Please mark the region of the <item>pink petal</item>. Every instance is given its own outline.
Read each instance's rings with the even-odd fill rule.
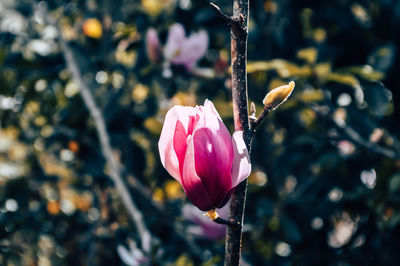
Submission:
[[[175,178],[177,181],[181,182],[181,175],[179,169],[179,162],[177,154],[174,148],[174,142],[178,142],[184,139],[186,147],[186,136],[184,135],[175,136],[178,118],[180,122],[178,127],[183,126],[183,130],[187,132],[189,124],[190,116],[195,114],[195,108],[191,107],[175,106],[167,112],[160,137],[158,144],[160,154],[160,158],[163,165],[171,176]]]
[[[178,119],[176,123],[175,131],[173,139],[173,147],[177,156],[179,163],[179,170],[182,174],[182,170],[186,153],[187,147],[188,139],[193,133],[195,127],[201,115],[195,113],[197,108],[191,108],[189,113],[179,115]]]
[[[195,167],[194,151],[193,142],[192,138],[188,146],[184,163],[182,174],[182,185],[189,200],[196,206],[203,211],[207,211],[213,208],[214,205],[210,198],[208,193],[203,185],[201,180],[199,176],[197,175]]]
[[[213,104],[210,100],[206,99],[204,103],[204,108],[210,112],[215,116],[223,123],[223,122],[218,112],[215,108]]]
[[[187,68],[191,69],[205,54],[207,50],[209,41],[207,33],[204,31],[200,31],[192,34],[183,42],[181,53],[171,61],[176,64],[184,64]]]
[[[171,26],[168,35],[167,42],[164,49],[164,54],[165,58],[169,60],[173,59],[176,55],[181,53],[182,48],[185,41],[186,40],[184,26],[183,28],[182,24],[176,23]]]
[[[230,219],[229,218],[230,201],[228,201],[227,204],[226,204],[221,208],[217,209],[217,213],[218,213],[220,217],[226,220]]]
[[[251,165],[248,151],[245,143],[243,137],[243,131],[235,131],[232,136],[232,141],[234,149],[234,158],[231,172],[232,174],[232,181],[233,187],[237,186],[241,182],[249,176],[251,172]]]
[[[183,217],[187,220],[197,225],[188,226],[188,232],[189,232],[200,238],[217,239],[223,238],[225,235],[225,225],[218,224],[210,220],[210,218],[204,215],[204,213],[194,206],[190,204],[185,204],[182,211]],[[217,209],[217,213],[224,219],[228,219],[228,208],[225,207],[221,209]]]

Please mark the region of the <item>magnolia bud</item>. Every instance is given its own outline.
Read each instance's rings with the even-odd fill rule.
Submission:
[[[152,63],[157,63],[160,61],[161,57],[161,45],[156,30],[152,28],[151,28],[147,31],[146,36],[146,52],[149,59]]]
[[[291,94],[294,89],[295,85],[294,81],[291,81],[288,85],[284,85],[274,89],[269,92],[265,97],[263,101],[263,104],[268,107],[272,110],[276,109],[279,105],[286,101]]]

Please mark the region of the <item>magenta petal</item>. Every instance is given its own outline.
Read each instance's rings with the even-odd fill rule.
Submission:
[[[191,139],[188,146],[182,172],[182,185],[189,200],[196,206],[203,211],[207,211],[215,207],[209,196],[209,195],[202,183],[201,179],[199,177],[196,172],[195,165],[194,154],[193,139]]]
[[[232,183],[234,187],[237,185],[249,176],[251,172],[251,165],[248,151],[245,143],[243,137],[243,131],[235,131],[232,136],[232,141],[234,149],[234,158],[232,168]]]
[[[227,137],[225,134],[221,133],[222,130],[214,132],[208,128],[200,128],[195,131],[193,138],[195,165],[196,172],[200,178],[202,183],[206,189],[215,207],[217,207],[224,203],[227,194],[232,186],[231,170],[232,162],[230,158],[233,154],[233,150],[231,142],[227,142],[225,138]],[[228,138],[230,139],[229,133],[228,131]]]

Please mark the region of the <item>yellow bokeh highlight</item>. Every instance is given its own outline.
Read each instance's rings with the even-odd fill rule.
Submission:
[[[141,84],[137,84],[133,89],[131,95],[131,99],[136,102],[138,103],[142,103],[148,96],[150,89],[145,85]]]
[[[171,2],[170,0],[142,0],[142,6],[144,10],[148,15],[152,16],[156,16],[160,14],[163,9],[169,6],[170,6]]]
[[[102,25],[100,21],[94,18],[90,18],[92,19],[87,19],[84,23],[82,27],[83,31],[84,34],[89,37],[94,38],[96,39],[101,38],[103,32]]]

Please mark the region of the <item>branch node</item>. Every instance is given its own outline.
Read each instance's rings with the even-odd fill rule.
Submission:
[[[256,127],[261,123],[268,113],[272,110],[272,106],[268,105],[265,105],[262,111],[262,112],[258,118],[254,119],[255,117],[254,115],[254,118],[250,120],[250,127],[252,132],[255,132]],[[250,117],[251,119],[251,116]]]
[[[233,36],[235,39],[240,38],[246,39],[247,35],[247,29],[245,25],[245,21],[246,21],[245,17],[242,13],[237,16],[230,16],[226,14],[221,10],[219,6],[212,2],[209,3],[210,7],[222,18],[226,21],[232,30]]]

